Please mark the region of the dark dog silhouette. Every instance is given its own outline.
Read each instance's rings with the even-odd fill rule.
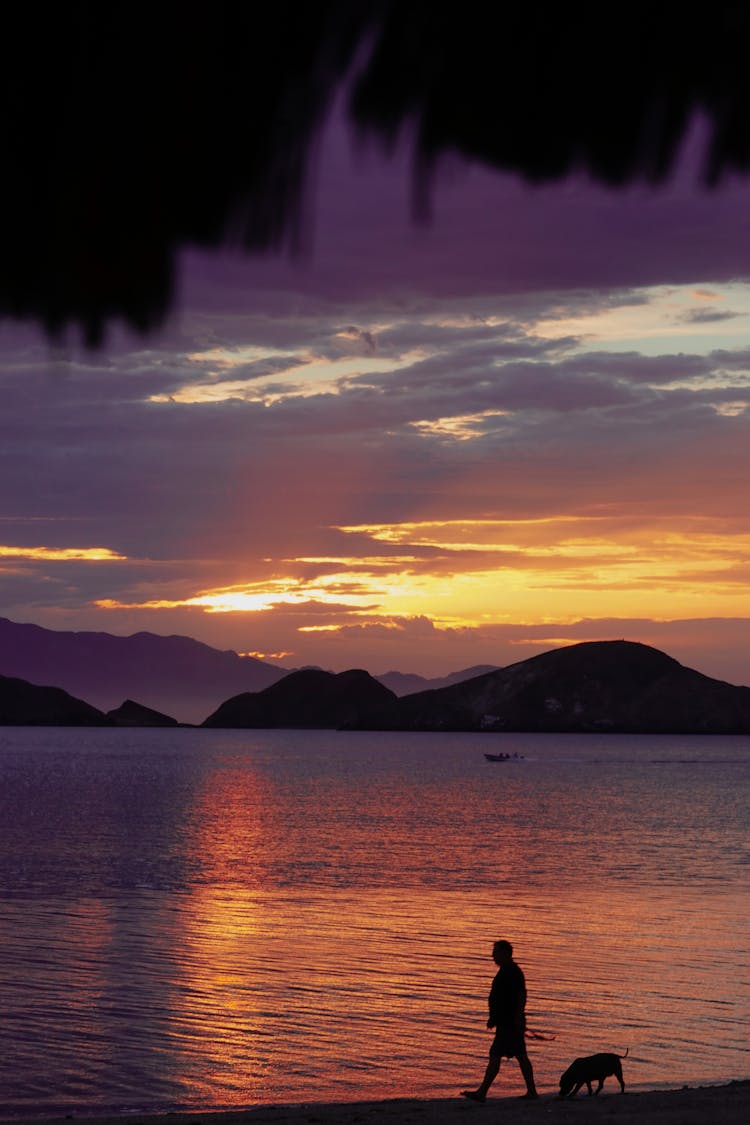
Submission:
[[[575,1096],[581,1087],[585,1083],[588,1089],[588,1095],[592,1095],[592,1081],[599,1081],[595,1094],[599,1093],[607,1076],[615,1076],[620,1084],[621,1092],[625,1093],[625,1086],[622,1073],[621,1060],[628,1056],[629,1047],[623,1057],[613,1053],[601,1053],[590,1056],[577,1058],[560,1077],[560,1097]]]

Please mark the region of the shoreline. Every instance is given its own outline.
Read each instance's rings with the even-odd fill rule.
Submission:
[[[554,1094],[542,1094],[537,1101],[527,1102],[512,1096],[489,1097],[486,1103],[478,1104],[458,1096],[438,1099],[402,1098],[348,1102],[317,1102],[259,1106],[240,1110],[183,1110],[155,1114],[134,1112],[121,1114],[71,1113],[53,1117],[0,1117],[0,1125],[18,1125],[25,1120],[40,1125],[64,1125],[72,1120],[92,1125],[209,1125],[378,1125],[481,1125],[492,1125],[495,1113],[501,1112],[503,1125],[535,1125],[543,1120],[566,1123],[581,1120],[582,1111],[592,1120],[621,1125],[707,1125],[711,1120],[726,1125],[742,1125],[750,1119],[750,1079],[714,1086],[685,1086],[674,1089],[625,1093],[605,1088],[598,1097],[580,1093],[575,1098],[561,1099]]]

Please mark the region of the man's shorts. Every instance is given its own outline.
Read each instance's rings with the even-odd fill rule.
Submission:
[[[498,1028],[489,1051],[489,1057],[494,1059],[503,1058],[512,1058],[525,1053],[525,1041],[523,1032],[519,1032],[514,1028]]]

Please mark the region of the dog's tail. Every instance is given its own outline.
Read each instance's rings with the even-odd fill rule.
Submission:
[[[629,1047],[628,1046],[624,1055],[619,1055],[618,1058],[623,1059],[625,1059],[628,1055],[629,1051]]]

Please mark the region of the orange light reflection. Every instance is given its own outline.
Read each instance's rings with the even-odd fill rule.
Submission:
[[[264,780],[261,773],[227,766],[207,776],[189,818],[188,845],[203,874],[178,906],[181,949],[179,959],[180,987],[175,992],[175,1022],[190,1029],[179,1045],[193,1103],[212,1104],[219,1088],[228,1104],[245,1104],[261,1096],[271,1056],[267,1044],[273,1029],[257,960],[265,956],[265,945],[259,942],[258,889],[267,864],[263,839]]]

